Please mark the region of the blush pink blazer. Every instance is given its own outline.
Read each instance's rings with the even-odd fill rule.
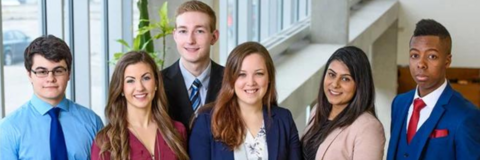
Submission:
[[[372,114],[368,113],[363,113],[349,126],[341,128],[338,128],[331,132],[324,141],[319,147],[316,154],[316,160],[379,160],[383,159],[384,152],[385,138],[383,126],[379,120],[375,118]]]

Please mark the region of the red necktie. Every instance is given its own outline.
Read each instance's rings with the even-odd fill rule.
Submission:
[[[414,100],[414,109],[410,119],[407,134],[407,141],[409,145],[414,136],[417,130],[418,120],[419,122],[420,113],[421,109],[423,109],[426,105],[422,99],[418,98]]]

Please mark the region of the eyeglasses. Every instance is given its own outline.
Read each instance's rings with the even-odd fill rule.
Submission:
[[[58,68],[56,68],[50,71],[42,69],[39,69],[35,71],[34,70],[30,71],[32,72],[39,78],[44,78],[48,76],[51,71],[54,76],[62,76],[66,74],[67,73],[67,69],[62,67]]]

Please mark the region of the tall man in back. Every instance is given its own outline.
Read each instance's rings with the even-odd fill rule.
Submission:
[[[214,101],[220,89],[223,76],[223,72],[224,68],[210,59],[210,47],[215,44],[219,37],[219,33],[215,26],[216,22],[215,12],[206,4],[200,1],[187,1],[180,6],[176,12],[176,22],[173,36],[177,46],[177,49],[181,57],[177,62],[162,71],[164,83],[169,105],[169,114],[175,120],[182,122],[185,126],[189,126],[189,122],[196,110],[203,105]]]
[[[90,148],[97,132],[103,127],[102,121],[93,111],[78,104],[70,100],[65,98],[65,90],[70,79],[72,60],[72,56],[69,48],[64,41],[52,35],[40,37],[31,42],[24,52],[24,61],[27,75],[34,91],[31,99],[15,111],[4,118],[0,123],[0,160],[7,160],[25,159],[60,160],[81,160],[90,159]]]
[[[480,110],[452,88],[446,79],[446,69],[450,66],[452,59],[451,49],[452,47],[452,40],[449,33],[445,27],[436,21],[429,19],[425,19],[418,22],[415,30],[410,42],[409,65],[411,74],[417,85],[416,89],[410,91],[399,95],[393,100],[392,106],[391,135],[387,157],[388,160],[400,159],[419,160],[436,160],[441,159],[452,160],[456,159],[463,160],[476,160],[480,159]]]

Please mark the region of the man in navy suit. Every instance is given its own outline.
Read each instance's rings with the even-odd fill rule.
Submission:
[[[192,115],[202,106],[215,100],[220,89],[223,77],[223,72],[224,68],[210,59],[210,47],[215,44],[219,37],[219,33],[216,27],[216,18],[215,13],[210,6],[200,1],[188,1],[179,6],[176,12],[176,20],[175,29],[173,33],[173,37],[176,43],[178,51],[181,57],[177,62],[162,71],[163,81],[169,105],[168,110],[172,119],[182,122],[188,128]]]
[[[452,160],[456,159],[467,160],[480,159],[480,110],[452,88],[446,79],[446,69],[450,66],[452,58],[451,50],[452,42],[450,35],[446,28],[436,21],[429,19],[423,19],[417,23],[416,28],[410,42],[409,65],[411,74],[417,85],[416,89],[399,95],[393,100],[392,106],[391,135],[387,157],[388,160],[400,159],[433,159],[431,160],[444,159]]]

